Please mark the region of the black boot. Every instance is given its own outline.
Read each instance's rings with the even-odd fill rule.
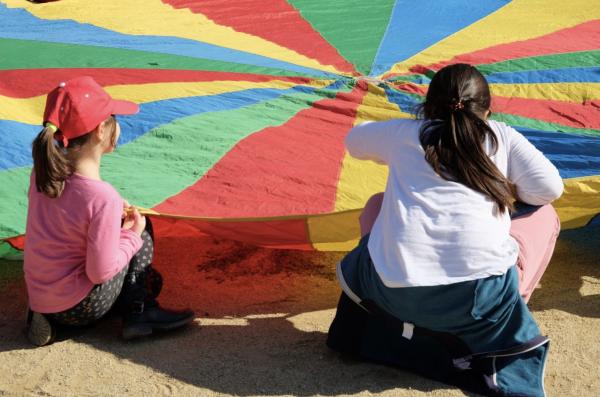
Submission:
[[[122,335],[124,339],[132,339],[145,336],[152,334],[154,330],[161,330],[165,331],[180,327],[192,321],[195,317],[194,312],[189,310],[179,311],[166,310],[160,307],[151,292],[147,287],[147,278],[146,271],[142,272],[130,272],[126,276],[120,298],[120,305],[123,318],[123,326]]]
[[[191,322],[196,317],[192,310],[174,311],[161,308],[155,300],[150,300],[145,302],[139,301],[134,301],[131,306],[131,310],[123,316],[123,324],[122,337],[127,340],[150,335],[154,330],[167,331],[183,326]]]
[[[142,235],[143,243],[141,250],[132,258],[117,305],[123,316],[123,328],[122,335],[124,339],[131,339],[152,334],[154,330],[169,330],[180,327],[192,321],[195,316],[191,310],[179,311],[166,310],[159,306],[156,299],[162,288],[162,277],[152,266],[154,233],[150,219],[147,219],[146,230]]]
[[[149,299],[156,299],[160,293],[162,289],[163,283],[163,279],[161,274],[153,268],[151,263],[146,270],[145,281],[145,285]]]

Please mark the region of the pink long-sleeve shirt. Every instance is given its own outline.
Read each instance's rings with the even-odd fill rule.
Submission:
[[[24,254],[24,269],[30,308],[35,311],[43,313],[56,313],[73,307],[88,295],[94,285],[103,283],[109,280],[125,267],[142,245],[142,238],[133,231],[121,229],[121,217],[124,201],[111,185],[103,181],[91,179],[75,173],[67,179],[64,191],[59,198],[50,198],[37,191],[35,184],[35,177],[32,173],[28,195],[29,199]]]

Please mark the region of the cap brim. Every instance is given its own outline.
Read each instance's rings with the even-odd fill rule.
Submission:
[[[120,100],[116,100],[112,99],[112,114],[119,115],[128,115],[135,114],[139,112],[139,108],[138,104],[128,101]]]

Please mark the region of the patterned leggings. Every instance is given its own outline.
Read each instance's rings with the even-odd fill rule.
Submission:
[[[143,245],[139,251],[133,257],[128,265],[124,268],[110,280],[102,284],[95,285],[88,295],[83,300],[73,307],[61,312],[50,314],[47,315],[57,323],[72,326],[83,326],[95,322],[107,314],[124,291],[124,284],[128,275],[135,277],[138,275],[144,275],[145,279],[145,285],[149,298],[155,298],[158,294],[162,285],[162,278],[159,273],[151,267],[154,247],[150,225],[142,234]]]

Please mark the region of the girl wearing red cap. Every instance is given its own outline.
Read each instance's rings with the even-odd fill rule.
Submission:
[[[491,97],[487,81],[476,68],[463,63],[441,68],[432,79],[418,120],[402,119],[363,124],[352,129],[346,139],[346,147],[352,156],[389,165],[389,175],[385,193],[373,196],[367,203],[361,218],[363,237],[358,246],[341,261],[336,272],[343,291],[327,342],[332,349],[382,363],[396,365],[485,395],[520,396],[543,396],[543,372],[548,340],[542,336],[526,304],[550,260],[559,231],[559,220],[550,203],[562,194],[563,182],[557,170],[548,159],[517,131],[503,123],[489,120]],[[516,206],[516,200],[529,204]]]
[[[55,337],[55,325],[82,326],[95,322],[114,307],[123,315],[123,338],[128,339],[149,335],[156,329],[166,330],[181,326],[191,321],[195,315],[190,311],[175,312],[160,308],[155,299],[162,286],[162,278],[152,267],[153,241],[151,223],[133,207],[123,200],[114,188],[100,178],[100,164],[102,155],[113,151],[120,133],[120,127],[114,116],[138,113],[138,106],[131,102],[114,100],[91,77],[80,77],[62,83],[48,94],[44,117],[44,128],[35,139],[32,146],[33,168],[28,196],[29,200],[24,258],[24,268],[29,300],[28,337],[33,344],[40,346],[51,343]]]

